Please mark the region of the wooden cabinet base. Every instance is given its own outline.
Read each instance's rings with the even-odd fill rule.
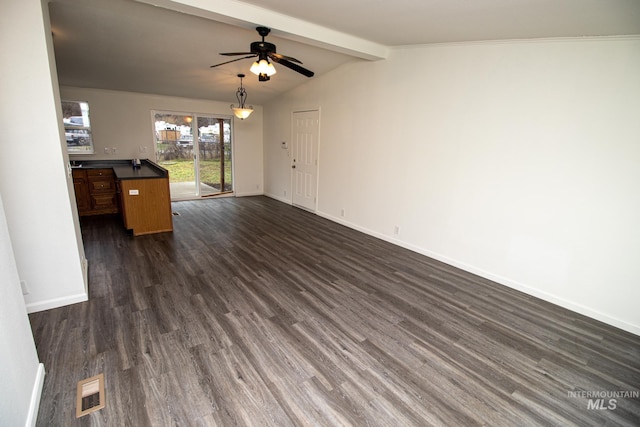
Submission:
[[[112,214],[119,212],[114,174],[112,169],[104,168],[106,169],[91,169],[87,170],[75,169],[72,172],[76,201],[79,215],[82,216]]]
[[[129,179],[119,181],[122,212],[125,228],[132,230],[134,236],[156,233],[173,231],[171,204],[169,190],[169,178],[155,178],[153,179]]]

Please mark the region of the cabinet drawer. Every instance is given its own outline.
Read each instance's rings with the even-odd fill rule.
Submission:
[[[91,208],[96,211],[100,211],[104,213],[118,213],[118,207],[115,193],[112,194],[96,195],[91,195]]]
[[[87,171],[87,175],[89,178],[96,177],[105,177],[112,178],[114,175],[113,169],[88,169]]]
[[[98,192],[115,192],[116,188],[115,187],[115,182],[109,177],[105,178],[97,177],[90,177],[88,180],[89,186],[89,190],[91,194]]]

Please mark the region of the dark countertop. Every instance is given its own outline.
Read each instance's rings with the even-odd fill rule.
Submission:
[[[114,160],[110,161],[100,160],[92,160],[72,161],[71,164],[72,169],[97,169],[110,168],[114,170],[116,179],[122,180],[135,179],[162,178],[168,177],[168,171],[150,160],[143,159],[139,168],[133,168],[131,160]]]

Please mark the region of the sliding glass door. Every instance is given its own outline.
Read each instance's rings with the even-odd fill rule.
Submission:
[[[233,191],[232,180],[231,131],[231,123],[230,119],[203,116],[199,116],[197,120],[198,138],[198,147],[199,173],[201,185],[201,195],[204,196],[222,193],[228,193]]]
[[[157,112],[153,113],[153,123],[156,142],[156,161],[169,171],[171,196],[172,200],[181,200],[218,195],[233,192],[232,177],[231,120],[224,117],[187,113]]]

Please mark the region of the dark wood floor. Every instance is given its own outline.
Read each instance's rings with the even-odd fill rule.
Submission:
[[[134,238],[128,235],[117,218],[93,218],[82,222],[86,252],[90,263],[90,301],[30,315],[39,355],[47,371],[38,420],[40,426],[325,426],[410,426],[639,425],[640,398],[617,398],[614,409],[592,409],[587,399],[568,396],[571,391],[637,391],[640,387],[640,337],[633,335],[330,222],[320,217],[264,197],[249,197],[173,203],[175,232]],[[99,373],[105,373],[107,408],[75,420],[76,382]]]

